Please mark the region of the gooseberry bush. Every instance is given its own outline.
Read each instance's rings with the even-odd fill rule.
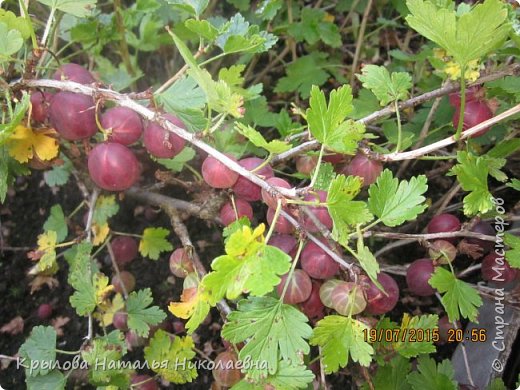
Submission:
[[[43,297],[61,281],[71,290],[61,302],[42,302],[34,311],[39,325],[25,331],[26,340],[4,359],[16,360],[25,371],[25,386],[30,389],[63,389],[76,383],[98,389],[210,388],[261,389],[353,388],[372,389],[450,389],[476,387],[468,366],[467,382],[458,383],[450,360],[438,361],[450,353],[448,333],[478,321],[484,295],[493,296],[493,286],[509,298],[520,277],[520,239],[515,228],[498,230],[494,221],[513,219],[519,192],[518,167],[520,87],[518,5],[504,1],[459,2],[426,0],[386,1],[173,0],[124,2],[41,0],[33,2],[0,1],[0,90],[3,98],[0,134],[0,201],[9,210],[18,181],[37,176],[52,190],[54,202],[37,237],[25,237],[29,246],[27,275],[32,294]],[[66,306],[75,313],[77,344],[60,341],[64,333],[48,322]],[[141,209],[142,219],[127,214],[126,224],[119,222],[130,206]],[[78,366],[48,365],[73,355]],[[165,264],[164,272],[152,273],[151,262]],[[507,388],[498,378],[492,388]],[[66,199],[81,199],[73,207]],[[33,188],[33,197],[45,189]]]

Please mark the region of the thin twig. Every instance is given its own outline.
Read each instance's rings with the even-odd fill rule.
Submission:
[[[159,94],[163,92],[175,82],[183,76],[189,68],[189,65],[186,64],[176,73],[162,85],[154,92],[157,94]],[[196,59],[205,52],[206,47],[199,47],[198,51],[194,54],[194,58]]]
[[[173,230],[179,238],[186,252],[190,257],[200,278],[202,278],[207,272],[199,257],[191,240],[187,228],[179,216],[178,212],[174,207],[162,206],[163,210],[170,218]],[[217,308],[221,314],[222,318],[225,320],[227,316],[231,313],[231,309],[225,300],[223,299],[217,303]]]
[[[252,85],[254,85],[260,82],[267,73],[279,62],[285,58],[285,57],[290,51],[291,50],[289,45],[286,45],[283,50],[279,53],[277,57],[268,63],[268,64],[255,78],[251,84]]]
[[[429,130],[434,118],[437,111],[440,105],[442,98],[438,97],[434,101],[426,119],[424,123],[416,143],[412,148],[412,150],[418,148],[422,145],[428,134]],[[407,171],[408,167],[412,160],[406,160],[401,164],[397,173],[395,177],[401,177],[403,173]]]
[[[474,383],[467,356],[467,354],[464,341],[462,341],[460,345],[462,350],[463,358],[467,374],[468,379],[470,382],[471,386],[474,386]],[[442,305],[442,298],[438,292],[436,292],[435,295],[438,300]],[[459,329],[459,327],[456,321],[453,321],[452,323],[455,329]]]
[[[87,236],[87,241],[91,241],[92,234],[93,214],[94,216],[95,207],[98,197],[100,193],[99,188],[95,187],[92,192],[90,197],[89,204],[89,210],[87,216],[87,221],[85,229],[85,232]]]
[[[495,242],[496,237],[479,233],[463,230],[460,231],[450,232],[435,233],[423,234],[408,234],[404,233],[384,232],[380,232],[368,231],[364,233],[364,237],[378,237],[391,239],[406,240],[421,241],[460,237],[479,239],[479,240]]]
[[[120,282],[120,285],[122,289],[125,300],[128,299],[128,292],[126,288],[125,284],[121,278],[120,273],[119,267],[115,258],[115,256],[111,245],[110,240],[107,240],[106,246],[108,250],[109,254],[112,264],[113,267],[116,272],[116,276]]]
[[[93,213],[94,215],[95,206],[100,192],[99,188],[95,187],[92,192],[90,197],[89,204],[89,209],[85,231],[87,236],[87,240],[91,242],[92,233]],[[87,342],[93,338],[93,320],[92,313],[89,313],[88,318],[88,332],[85,338],[85,342]],[[90,262],[88,268],[89,273],[89,277],[92,277],[91,273]]]
[[[473,265],[458,273],[456,277],[461,278],[470,274],[473,272],[481,269],[482,265],[483,264],[479,263]]]
[[[351,87],[354,88],[355,74],[356,73],[360,55],[363,41],[370,11],[372,7],[373,0],[369,0],[365,8],[363,16],[359,30],[354,57],[352,65],[351,73],[350,82]]]
[[[443,213],[446,207],[451,201],[455,195],[459,192],[461,188],[460,184],[456,183],[455,183],[449,191],[430,208],[430,210],[436,210],[434,213],[435,216],[439,215]]]
[[[354,264],[346,262],[343,258],[336,253],[329,247],[315,236],[313,234],[307,233],[307,238],[312,241],[324,251],[338,263],[347,269],[351,274],[353,270]],[[285,210],[281,209],[280,214],[292,224],[297,230],[302,231],[306,230],[301,226],[297,220],[296,220],[288,213]]]
[[[452,83],[432,91],[414,97],[403,102],[399,103],[399,109],[401,110],[419,105],[427,101],[444,96],[456,91],[460,88],[458,83]],[[307,142],[300,144],[289,150],[274,157],[272,161],[275,164],[300,154],[305,151],[312,150],[320,145],[315,139]],[[515,64],[503,70],[495,72],[480,78],[470,85],[473,86],[496,80],[508,76],[515,75],[520,72],[520,64]],[[390,105],[363,118],[357,121],[366,125],[386,117],[395,113],[395,107]]]
[[[212,196],[207,203],[200,205],[182,200],[173,198],[160,194],[133,187],[126,191],[126,195],[146,203],[162,207],[169,207],[177,209],[204,220],[215,220],[220,210],[221,206],[225,203],[226,199],[225,195]]]

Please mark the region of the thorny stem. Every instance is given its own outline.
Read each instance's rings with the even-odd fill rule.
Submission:
[[[11,84],[11,86],[46,87],[59,89],[107,99],[115,101],[121,106],[129,108],[136,112],[146,119],[157,122],[166,129],[176,134],[193,145],[204,151],[225,165],[230,169],[270,192],[292,198],[296,196],[296,191],[294,188],[288,189],[272,186],[261,178],[241,166],[240,164],[201,140],[198,135],[176,126],[161,115],[137,103],[128,96],[106,88],[100,88],[84,85],[69,81],[47,80],[25,80],[18,83]]]

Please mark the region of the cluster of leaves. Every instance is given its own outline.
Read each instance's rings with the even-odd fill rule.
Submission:
[[[407,149],[417,141],[429,107],[418,110],[408,124],[401,124],[398,102],[407,99],[414,88],[425,89],[427,81],[412,79],[410,64],[429,61],[438,71],[434,83],[448,78],[469,79],[477,75],[481,59],[500,48],[510,35],[515,40],[511,25],[513,11],[498,0],[487,0],[473,8],[463,4],[455,9],[453,1],[408,0],[403,14],[408,25],[442,49],[449,58],[440,60],[430,42],[414,55],[395,50],[390,53],[395,60],[389,67],[366,65],[357,76],[364,88],[355,99],[351,87],[344,85],[326,95],[321,89],[332,75],[340,84],[347,80],[334,67],[342,62],[333,49],[342,47],[342,29],[337,26],[333,11],[340,14],[349,8],[340,1],[327,11],[298,5],[290,9],[280,0],[264,0],[255,11],[248,0],[228,0],[239,12],[226,18],[206,16],[209,0],[167,0],[163,2],[138,1],[127,9],[107,13],[89,0],[79,2],[39,0],[50,9],[51,18],[57,11],[64,18],[56,33],[68,44],[78,44],[88,51],[102,80],[118,91],[138,84],[145,73],[139,66],[141,57],[173,43],[186,65],[187,74],[153,96],[159,105],[179,116],[191,131],[209,136],[219,150],[239,155],[252,151],[269,159],[290,149],[293,145],[256,128],[273,127],[284,137],[298,130],[306,130],[320,145],[318,163],[311,181],[316,189],[327,190],[326,204],[333,221],[332,238],[343,246],[376,285],[380,269],[378,261],[363,240],[363,232],[379,224],[392,228],[414,220],[427,209],[427,182],[425,174],[400,181],[389,169],[385,169],[363,199],[361,179],[334,173],[332,166],[321,162],[325,152],[355,155],[361,141],[382,154]],[[222,337],[234,344],[245,343],[238,358],[267,363],[244,370],[246,375],[233,389],[263,388],[305,388],[314,378],[305,363],[313,345],[319,347],[325,373],[335,373],[352,362],[368,368],[374,359],[380,365],[374,380],[375,388],[432,389],[455,389],[454,372],[448,361],[437,363],[425,355],[436,351],[431,340],[369,343],[366,338],[367,325],[353,316],[327,315],[312,328],[305,314],[274,296],[274,289],[291,267],[291,256],[266,243],[263,224],[253,228],[241,220],[226,230],[225,254],[214,259],[207,276],[189,275],[179,302],[170,303],[169,312],[187,321],[188,336],[172,338],[162,330],[155,332],[144,352],[146,362],[167,362],[153,371],[168,381],[181,384],[192,381],[198,374],[193,366],[181,370],[174,364],[178,359],[189,361],[195,357],[194,342],[190,336],[222,299],[237,303],[222,330]],[[58,271],[57,249],[70,246],[64,255],[69,267],[68,281],[74,291],[69,301],[79,316],[93,316],[103,326],[110,326],[115,311],[126,309],[129,329],[144,338],[167,315],[153,303],[151,289],[137,290],[125,298],[118,294],[94,261],[93,249],[110,239],[109,219],[120,211],[115,196],[100,196],[93,210],[91,227],[92,240],[64,242],[69,235],[68,218],[60,204],[52,207],[35,251],[35,272],[52,274]],[[34,131],[22,123],[30,107],[27,93],[13,106],[6,90],[8,117],[0,127],[0,200],[4,202],[9,184],[33,156],[49,161],[59,154],[58,146],[50,130]],[[475,146],[456,154],[457,163],[450,171],[465,192],[464,213],[468,217],[483,215],[495,209],[488,182],[490,177],[518,190],[520,185],[502,172],[507,158],[520,147],[518,140],[507,140],[482,155]],[[292,93],[310,101],[306,110],[296,107],[294,113],[301,115],[306,125],[297,124],[284,108],[278,113],[270,113],[262,86],[248,76],[246,64],[254,56],[277,48],[275,32],[292,44],[299,43],[307,51],[290,63],[271,91],[280,95]],[[438,266],[429,283],[443,295],[441,301],[451,321],[463,318],[475,321],[482,301],[475,288],[457,277],[450,265],[450,270]],[[0,66],[19,53],[29,38],[36,42],[30,20],[1,10],[0,25]],[[127,351],[121,331],[114,331],[103,336],[94,336],[81,351],[81,357],[89,366],[102,359],[108,362],[122,362]],[[19,352],[29,362],[56,360],[56,333],[51,327],[36,327]],[[154,261],[164,252],[172,251],[167,229],[149,227],[140,235],[139,252]],[[383,143],[370,143],[375,138],[358,119],[390,103],[397,111],[397,126],[392,119],[381,120]],[[439,318],[435,315],[409,316],[405,314],[400,325],[383,317],[375,328],[388,330],[435,329]],[[58,369],[26,370],[28,388],[65,388],[66,378]],[[92,385],[128,387],[130,370],[122,364],[122,368],[88,371]],[[72,162],[61,153],[62,164],[44,173],[49,186],[65,185],[72,170]],[[518,100],[518,79],[488,84],[506,103]],[[180,172],[196,153],[188,147],[175,158],[157,160],[172,172]],[[519,238],[506,234],[505,243],[511,248],[505,257],[513,267],[519,268]],[[432,121],[442,131],[426,136],[426,143],[453,131],[446,109],[445,113]],[[238,55],[238,62],[212,75],[206,66],[227,55]],[[132,50],[121,48],[119,66],[105,55],[123,39]],[[227,119],[235,122],[226,131],[217,131]],[[249,141],[243,145],[233,141],[238,133]],[[417,358],[417,370],[412,370],[410,358]],[[283,26],[267,31],[270,24]],[[198,58],[211,52],[209,60]],[[199,45],[194,55],[191,44]],[[387,364],[389,356],[398,356]]]

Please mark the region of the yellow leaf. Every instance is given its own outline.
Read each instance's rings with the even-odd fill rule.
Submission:
[[[103,326],[108,326],[112,324],[114,315],[116,312],[120,311],[124,308],[125,304],[123,298],[121,294],[117,293],[113,298],[111,303],[106,309],[101,318]]]
[[[114,286],[109,284],[109,280],[107,276],[101,273],[99,273],[94,276],[94,286],[96,293],[96,306],[100,307],[101,310],[106,311],[106,309],[110,304],[109,297],[114,290]]]
[[[106,223],[100,226],[94,223],[92,225],[92,231],[94,235],[94,237],[92,241],[93,245],[95,246],[99,245],[104,242],[108,235],[110,231],[110,229],[108,223]]]
[[[326,12],[323,18],[323,21],[333,23],[335,21],[335,17],[334,15],[327,12]]]
[[[247,226],[243,226],[241,231],[238,231],[232,234],[225,246],[226,253],[234,257],[245,257],[249,254],[257,250],[258,246],[264,243],[265,239],[263,235],[265,230],[265,224],[261,224],[253,230]]]
[[[181,302],[171,302],[168,308],[171,313],[177,317],[181,318],[186,319],[190,318],[193,313],[198,302],[202,296],[199,292],[197,286],[192,288],[188,288],[184,290],[181,296]]]
[[[58,156],[59,149],[59,145],[56,139],[54,139],[48,135],[54,133],[54,130],[47,130],[42,132],[34,133],[34,141],[33,145],[34,151],[40,160],[47,161],[52,159]]]
[[[57,140],[48,135],[55,133],[52,129],[48,129],[41,131],[35,132],[30,128],[20,125],[18,125],[13,133],[8,140],[7,145],[9,154],[15,159],[24,164],[34,157],[35,153],[39,159],[44,161],[53,159],[58,155],[59,147]]]
[[[57,240],[57,233],[54,231],[50,230],[38,236],[38,250],[41,251],[45,252],[49,250],[50,249],[54,250]]]

